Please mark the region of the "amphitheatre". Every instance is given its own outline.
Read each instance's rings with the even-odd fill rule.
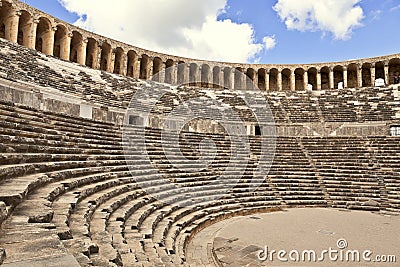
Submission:
[[[0,263],[5,266],[332,266],[399,266],[400,255],[400,85],[393,83],[393,77],[400,74],[400,54],[338,62],[288,65],[213,62],[163,54],[128,45],[74,26],[16,0],[0,0],[0,7],[0,234]],[[353,262],[294,262],[264,261],[259,257],[266,246],[276,250],[322,250],[326,249],[372,251],[371,261]],[[377,254],[387,262],[377,262]]]

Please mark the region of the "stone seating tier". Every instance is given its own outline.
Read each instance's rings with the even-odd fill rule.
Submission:
[[[226,167],[230,160],[230,147],[234,142],[219,134],[207,134],[184,132],[180,134],[180,149],[187,158],[183,161],[178,157],[166,157],[162,149],[175,150],[171,133],[164,133],[165,143],[161,143],[161,129],[146,129],[146,146],[149,152],[149,160],[144,160],[140,150],[131,150],[130,157],[136,164],[128,168],[123,150],[122,129],[111,124],[49,112],[45,112],[2,101],[0,107],[1,128],[0,137],[1,141],[0,194],[2,229],[0,236],[0,246],[7,253],[3,263],[22,262],[33,259],[40,261],[44,258],[73,256],[80,265],[109,265],[166,266],[187,265],[185,248],[193,235],[214,222],[237,215],[254,213],[273,208],[298,207],[333,207],[398,213],[400,206],[398,144],[400,138],[366,137],[277,137],[275,157],[270,169],[263,177],[255,176],[256,167],[262,163],[260,143],[263,137],[249,137],[252,155],[247,164],[236,162],[236,168],[228,171]],[[205,138],[211,139],[216,144],[217,152],[212,163],[207,168],[193,172],[199,165],[191,161],[199,158],[198,144]],[[19,246],[38,246],[47,247],[50,254],[37,256],[32,249],[16,256]],[[131,125],[128,132],[133,140],[140,140],[139,129]],[[251,182],[261,182],[255,191],[251,190]],[[224,183],[214,183],[223,172]]]

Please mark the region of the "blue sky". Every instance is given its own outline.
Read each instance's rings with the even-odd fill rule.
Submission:
[[[400,53],[400,0],[240,0],[201,0],[196,1],[178,0],[156,0],[147,2],[158,2],[156,6],[136,0],[114,0],[114,7],[110,7],[110,0],[26,0],[28,4],[66,21],[128,43],[153,50],[182,56],[234,62],[267,63],[303,63],[336,61]],[[267,46],[265,40],[266,36],[276,43]]]

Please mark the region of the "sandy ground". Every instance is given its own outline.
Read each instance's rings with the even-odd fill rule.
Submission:
[[[282,212],[276,212],[236,218],[218,223],[209,229],[204,229],[193,242],[198,244],[202,242],[212,243],[218,259],[224,266],[400,266],[400,216],[381,215],[362,211],[345,211],[330,209],[293,209]],[[273,256],[273,262],[269,259],[263,261],[258,259],[258,252],[267,246],[269,252],[284,250],[287,254],[281,258],[289,260],[285,263],[278,259],[277,251]],[[307,253],[305,262],[301,260],[304,250],[315,250],[317,262],[309,262]],[[396,263],[393,258],[387,259],[393,262],[380,263],[376,262],[376,256],[396,256]],[[296,262],[289,258],[289,253],[294,250],[298,251],[301,262]],[[353,255],[360,254],[360,261],[353,261]],[[366,261],[362,258],[365,251],[371,251],[371,254],[365,254]],[[324,250],[331,251],[331,257],[328,251],[321,256]],[[297,257],[296,252],[292,253],[293,258]],[[343,240],[339,248],[337,242]],[[342,249],[344,242],[348,244]],[[344,255],[341,261],[340,255]],[[323,261],[317,261],[323,257]],[[347,263],[346,258],[351,259]],[[372,262],[366,262],[368,258]]]

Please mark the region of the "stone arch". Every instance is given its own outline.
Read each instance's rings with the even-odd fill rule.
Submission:
[[[172,59],[168,59],[165,63],[165,83],[168,83],[173,84],[175,82],[174,71],[174,61]]]
[[[76,63],[78,62],[78,59],[80,51],[82,45],[83,39],[82,35],[78,32],[73,30],[72,35],[70,47],[70,53],[69,60]]]
[[[213,88],[220,88],[221,83],[220,78],[221,68],[217,66],[216,65],[213,69]]]
[[[248,68],[246,72],[246,88],[247,90],[254,89],[256,86],[254,82],[255,82],[256,77],[256,73],[254,69],[252,68]]]
[[[278,91],[278,78],[279,70],[275,68],[272,68],[270,71],[270,81],[269,90],[272,91]],[[267,89],[268,91],[268,88]]]
[[[394,82],[394,78],[400,75],[400,58],[394,58],[390,60],[389,61],[389,84],[393,84]]]
[[[124,54],[125,54],[124,50],[120,47],[117,47],[115,50],[115,51],[114,70],[112,71],[116,74],[123,74],[124,58]]]
[[[284,69],[283,69],[281,73],[282,75],[282,90],[290,90],[290,79],[292,71],[290,69],[286,68]]]
[[[234,73],[234,89],[239,90],[245,89],[244,88],[243,79],[243,69],[240,67],[236,67],[236,69]]]
[[[263,91],[267,90],[267,85],[266,78],[267,72],[266,74],[266,69],[262,68],[260,68],[257,73],[258,77],[258,88]]]
[[[333,68],[334,80],[334,89],[338,89],[339,87],[339,83],[343,82],[343,88],[344,86],[344,79],[343,70],[344,72],[343,66],[339,65],[338,65]]]
[[[8,3],[4,1],[2,1],[0,8],[0,38],[6,39],[11,41],[11,33],[12,27],[11,23],[12,23],[13,16],[15,16],[15,11],[10,3]]]
[[[321,90],[330,89],[330,68],[327,66],[323,66],[320,71],[321,77]]]
[[[62,57],[67,49],[66,44],[67,46],[68,32],[67,28],[63,25],[59,24],[57,27],[55,34],[54,41],[53,55],[56,57],[61,58],[65,60],[69,59],[68,58]]]
[[[310,67],[312,68],[309,68],[307,72],[308,72],[308,84],[311,85],[312,85],[312,90],[317,90],[318,88],[318,83],[317,78],[318,70],[314,67]]]
[[[189,85],[192,86],[196,86],[199,81],[198,80],[198,65],[195,63],[191,63],[189,69]]]
[[[225,67],[223,71],[224,73],[224,87],[227,89],[232,89],[232,69],[229,67]]]
[[[348,78],[348,87],[351,88],[357,88],[358,86],[358,64],[354,63],[350,64],[349,64],[347,68]]]
[[[127,66],[126,75],[130,77],[137,78],[138,78],[136,75],[137,64],[138,60],[138,56],[136,52],[132,50],[129,50],[127,56]]]
[[[37,25],[36,37],[35,48],[38,51],[48,55],[51,55],[53,50],[54,34],[50,20],[44,17],[40,17],[42,18],[39,18],[39,22]]]
[[[140,61],[140,67],[139,78],[145,80],[149,79],[151,74],[150,73],[150,59],[148,55],[144,54],[142,54]]]
[[[362,87],[369,87],[373,86],[372,78],[371,73],[372,64],[370,63],[364,63],[362,66],[361,73],[362,83]]]
[[[378,79],[384,79],[385,81],[385,63],[382,61],[380,61],[375,63],[375,78]]]
[[[186,63],[182,61],[181,60],[178,64],[177,69],[177,83],[180,85],[185,83],[186,67]]]
[[[26,47],[30,47],[30,41],[32,37],[33,39],[31,32],[32,27],[33,19],[30,13],[22,9],[21,14],[19,19],[18,28],[18,32],[17,43]]]
[[[111,45],[104,41],[101,47],[100,66],[100,70],[106,71],[110,71],[111,59]]]
[[[304,74],[305,72],[303,68],[298,68],[294,71],[295,77],[295,90],[304,90],[307,88],[304,88]]]
[[[203,64],[201,67],[201,86],[204,87],[208,87],[208,86],[210,83],[210,79],[211,73],[210,66],[207,64]]]
[[[86,66],[93,68],[97,68],[97,58],[99,46],[97,41],[96,40],[92,38],[88,38],[88,40],[86,50],[86,58],[85,63],[86,61]]]

